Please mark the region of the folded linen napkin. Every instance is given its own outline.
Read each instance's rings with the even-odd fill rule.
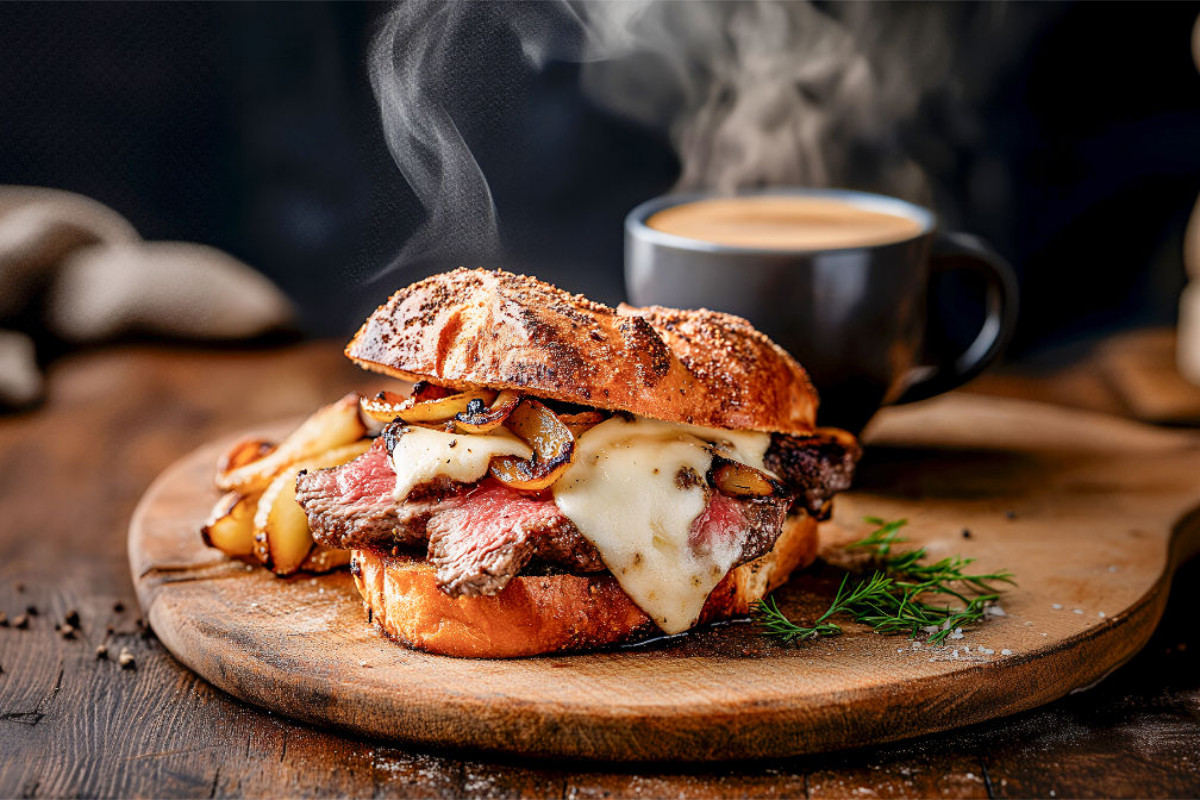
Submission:
[[[126,219],[98,201],[69,192],[34,187],[0,186],[0,407],[22,407],[39,399],[43,386],[28,325],[38,325],[61,341],[84,344],[135,334],[199,340],[231,340],[252,338],[285,326],[295,317],[291,302],[270,281],[244,263],[213,247],[183,242],[144,242]],[[18,323],[26,330],[3,330]]]

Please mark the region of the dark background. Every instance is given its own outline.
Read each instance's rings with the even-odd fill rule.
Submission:
[[[128,217],[145,238],[199,241],[226,249],[272,277],[299,305],[306,334],[344,336],[389,292],[417,276],[401,270],[374,281],[421,219],[421,211],[387,151],[366,74],[366,51],[373,24],[386,6],[351,4],[116,4],[0,4],[0,182],[60,187],[95,197]],[[922,107],[912,151],[934,179],[936,207],[954,225],[983,235],[1011,260],[1022,279],[1023,316],[1009,355],[1020,357],[1122,327],[1172,320],[1184,275],[1181,261],[1183,228],[1200,191],[1200,78],[1191,58],[1192,29],[1200,7],[1186,2],[1013,6],[1033,30],[1002,73],[991,77],[972,118],[952,118],[936,97]],[[580,96],[575,64],[552,64],[539,74],[514,74],[499,42],[495,73],[478,88],[496,106],[495,123],[470,141],[493,188],[509,255],[506,264],[613,303],[621,297],[622,217],[634,204],[671,188],[679,167],[663,135],[605,114]],[[947,4],[947,25],[958,18]]]

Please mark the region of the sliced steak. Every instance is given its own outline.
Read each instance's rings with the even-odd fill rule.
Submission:
[[[402,504],[394,500],[395,475],[389,463],[385,445],[381,440],[359,459],[337,468],[299,474],[296,499],[307,514],[315,540],[329,547],[391,551],[394,547],[426,548],[430,562],[436,567],[439,586],[452,596],[492,595],[499,591],[533,559],[575,572],[598,572],[606,569],[596,549],[561,512],[549,494],[534,495],[518,492],[490,478],[472,486],[441,480],[418,486]],[[791,501],[791,497],[735,498],[713,491],[705,509],[693,525],[689,540],[695,547],[742,544],[738,564],[765,554],[775,544]]]
[[[389,462],[385,442],[380,437],[366,454],[340,467],[300,473],[297,478],[296,500],[306,513],[315,540],[325,546],[340,549],[376,549],[386,552],[395,547],[423,546],[427,540],[426,529],[429,518],[445,504],[453,503],[465,490],[464,485],[444,480],[430,482],[414,490],[404,504],[398,504],[394,497],[396,477]]]
[[[296,499],[307,515],[315,541],[328,547],[340,549],[371,549],[388,553],[394,548],[429,547],[431,561],[438,552],[445,563],[468,556],[473,543],[481,548],[477,561],[481,570],[494,558],[498,543],[486,532],[485,520],[510,518],[521,523],[520,551],[511,554],[522,566],[531,556],[568,570],[587,572],[606,569],[596,550],[560,512],[549,496],[539,499],[511,490],[490,478],[476,487],[440,479],[416,486],[402,504],[394,499],[396,476],[388,460],[385,442],[381,438],[361,457],[337,468],[301,473],[297,479]],[[442,532],[436,550],[431,538],[436,530]],[[433,519],[446,515],[445,522],[431,526]],[[457,528],[471,531],[471,535],[456,535]],[[461,580],[447,573],[446,584]]]
[[[488,478],[469,492],[463,500],[433,516],[427,525],[429,561],[436,567],[439,586],[451,596],[494,595],[535,556],[575,571],[591,572],[604,570],[605,566],[594,546],[582,537],[571,521],[562,514],[552,499],[524,495]]]
[[[705,509],[695,521],[689,535],[689,544],[695,547],[728,546],[741,540],[741,554],[735,564],[741,564],[764,555],[775,545],[786,517],[790,498],[775,496],[759,498],[736,498],[714,491]]]
[[[828,501],[836,494],[850,487],[857,462],[861,455],[861,449],[855,440],[843,432],[826,429],[805,437],[774,434],[764,460],[766,468],[777,475],[797,492],[796,503],[819,520],[828,517]]]

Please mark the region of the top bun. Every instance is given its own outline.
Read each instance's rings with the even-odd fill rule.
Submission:
[[[685,311],[659,307],[613,309],[532,278],[507,272],[460,268],[402,288],[373,313],[346,348],[346,355],[363,368],[405,380],[427,380],[459,390],[476,386],[523,391],[541,397],[641,415],[665,421],[736,430],[752,430],[802,435],[813,432],[818,399],[804,371],[794,358],[742,318],[707,310]]]

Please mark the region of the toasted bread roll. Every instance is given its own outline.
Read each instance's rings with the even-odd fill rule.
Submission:
[[[352,553],[351,569],[370,619],[388,635],[411,647],[443,655],[464,657],[509,658],[594,648],[629,641],[656,631],[650,619],[624,594],[611,574],[518,576],[495,596],[452,598],[437,588],[434,569],[425,559],[385,556],[372,551],[357,550]],[[800,514],[789,517],[772,552],[733,570],[711,593],[702,613],[701,623],[746,615],[757,601],[786,580],[792,571],[813,561],[817,547],[817,522],[809,516]]]
[[[658,308],[616,310],[526,276],[500,271],[460,269],[423,280],[395,293],[387,303],[375,311],[346,348],[346,355],[364,368],[406,380],[425,379],[460,390],[473,386],[518,390],[540,397],[629,412],[666,421],[737,430],[752,430],[802,435],[813,431],[818,398],[800,364],[742,318],[710,311],[680,311]]]

